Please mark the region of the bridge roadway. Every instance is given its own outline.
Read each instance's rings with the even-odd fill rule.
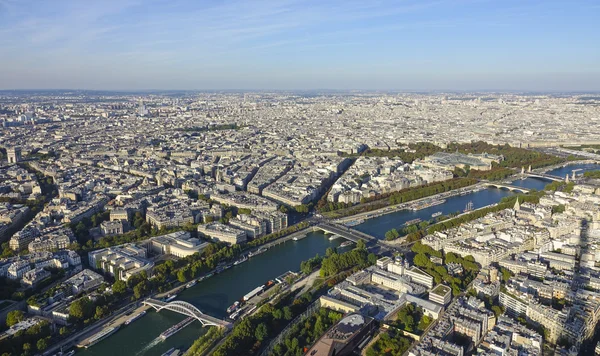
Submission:
[[[544,173],[526,172],[522,173],[527,176],[532,177],[548,179],[554,181],[563,181],[566,179],[560,177]]]
[[[142,303],[152,307],[158,312],[162,310],[168,310],[192,317],[199,321],[204,326],[216,326],[230,329],[233,325],[230,323],[203,313],[197,308],[191,304],[183,301],[173,301],[168,303],[157,299],[148,298]]]
[[[530,189],[513,185],[501,183],[494,183],[488,182],[490,183],[485,182],[487,183],[482,183],[482,186],[489,187],[493,187],[501,189],[507,189],[507,190],[515,192],[516,191],[524,193],[529,193]]]
[[[343,225],[331,222],[323,222],[315,227],[327,233],[335,234],[347,239],[356,243],[360,240],[367,242],[376,242],[380,241],[376,238],[360,231],[351,229]]]
[[[380,240],[373,236],[337,223],[330,221],[323,221],[314,227],[325,232],[341,236],[341,237],[356,243],[360,240],[365,241],[367,247],[371,252],[375,252],[379,254],[384,254],[389,252],[392,250],[399,252],[405,252],[409,250],[412,244],[413,243],[395,243],[391,241]]]

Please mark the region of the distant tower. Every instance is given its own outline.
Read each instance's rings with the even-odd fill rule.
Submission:
[[[140,100],[138,110],[138,114],[141,116],[145,116],[149,113],[148,112],[142,100]]]
[[[524,167],[525,166],[522,166],[521,171],[521,175],[524,175],[525,170]]]
[[[520,204],[518,198],[517,199],[513,208],[516,211],[520,211]]]
[[[569,183],[569,174],[567,173],[565,178],[565,182],[568,183]]]
[[[8,162],[9,164],[13,164],[18,162],[21,161],[21,148],[18,146],[16,146],[12,148],[8,150],[7,149]]]
[[[529,165],[528,169],[528,173],[529,171],[531,174],[532,169],[531,165]]]

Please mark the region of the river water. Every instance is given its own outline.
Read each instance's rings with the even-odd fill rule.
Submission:
[[[177,299],[189,302],[197,307],[203,312],[216,317],[223,318],[227,316],[226,309],[256,287],[283,274],[288,271],[299,271],[300,263],[318,254],[323,255],[328,247],[337,247],[345,241],[341,239],[331,240],[321,232],[310,232],[305,239],[297,241],[291,240],[271,248],[265,252],[210,278],[203,281],[180,293]],[[145,316],[126,326],[110,337],[85,350],[80,351],[76,355],[99,356],[128,356],[139,355],[158,356],[172,347],[186,349],[200,336],[205,332],[198,322],[193,323],[162,343],[157,339],[160,334],[171,326],[184,319],[183,315],[168,311],[155,312],[151,309]]]
[[[307,237],[299,241],[289,241],[276,246],[240,265],[235,266],[180,293],[178,299],[189,302],[208,314],[221,318],[225,318],[227,307],[256,287],[290,270],[297,271],[301,262],[318,254],[324,255],[327,247],[338,247],[343,241],[339,239],[331,241],[321,232],[310,232]],[[79,351],[76,355],[95,356],[129,356],[138,355],[159,356],[171,347],[186,349],[205,331],[197,321],[163,342],[158,341],[159,334],[186,317],[182,315],[168,311],[157,313],[151,310],[146,315],[129,325],[124,327],[115,334],[86,350]],[[463,211],[468,203],[472,201],[474,209],[496,203],[502,198],[515,193],[503,189],[489,188],[466,195],[448,198],[445,203],[415,212],[403,210],[368,220],[354,228],[380,238],[384,238],[385,233],[393,228],[399,228],[407,221],[417,218],[428,221],[433,213],[440,212],[444,215]],[[544,179],[529,178],[515,181],[511,184],[527,188],[541,190],[549,181]],[[547,173],[561,177],[575,169],[590,170],[598,169],[598,165],[583,165],[579,164],[555,169]]]

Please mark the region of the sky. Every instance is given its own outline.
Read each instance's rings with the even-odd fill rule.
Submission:
[[[194,89],[268,89],[463,90],[592,91],[600,90],[600,1],[596,0],[331,0],[219,0],[0,0],[0,89],[101,89],[105,90]]]

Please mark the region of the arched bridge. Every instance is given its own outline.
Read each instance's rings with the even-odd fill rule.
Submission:
[[[173,301],[168,303],[166,302],[150,298],[149,298],[142,302],[144,304],[153,307],[158,313],[162,310],[168,310],[182,314],[196,319],[204,326],[214,326],[230,328],[232,323],[230,323],[203,313],[192,304],[182,301]]]
[[[560,177],[544,173],[526,172],[522,173],[527,176],[532,177],[546,179],[554,181],[563,181],[566,179]]]
[[[346,226],[332,222],[323,222],[315,227],[327,233],[335,234],[347,239],[356,243],[360,240],[378,242],[376,238],[370,235],[364,233],[357,230],[351,229]]]
[[[527,193],[531,190],[523,187],[500,183],[484,183],[483,186],[501,189],[506,189],[510,191],[515,192]]]

